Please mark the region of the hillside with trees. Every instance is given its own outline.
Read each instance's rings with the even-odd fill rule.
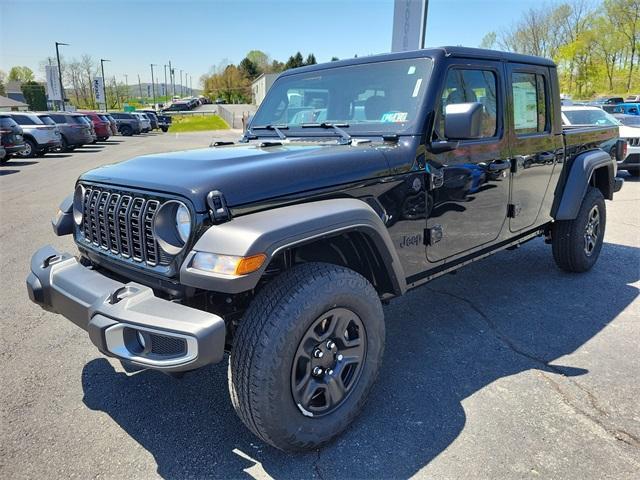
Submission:
[[[552,58],[558,65],[562,92],[578,98],[589,98],[598,94],[615,93],[622,94],[640,91],[640,0],[605,0],[595,5],[587,0],[576,0],[546,5],[528,10],[508,28],[502,31],[487,33],[479,46]]]

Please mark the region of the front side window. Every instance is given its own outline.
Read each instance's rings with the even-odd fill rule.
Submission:
[[[365,131],[400,132],[410,130],[418,119],[432,68],[432,61],[427,58],[417,58],[339,67],[283,76],[275,82],[252,121],[252,126],[281,125],[302,129],[305,124],[333,123],[347,125],[350,132]]]
[[[42,125],[43,123],[41,120],[34,116],[26,115],[16,115],[15,117],[14,115],[14,120],[20,125]]]
[[[545,81],[542,75],[531,73],[523,73],[517,72],[512,74],[512,80],[511,85],[512,91],[514,122],[514,127],[516,134],[524,134],[539,133],[547,131],[550,124],[547,115],[546,102]]]
[[[495,73],[488,70],[452,69],[448,71],[446,83],[441,95],[441,107],[439,112],[438,135],[444,139],[444,115],[446,106],[450,104],[469,103],[480,102],[483,106],[483,119],[481,133],[481,138],[495,137],[497,130],[497,82]]]

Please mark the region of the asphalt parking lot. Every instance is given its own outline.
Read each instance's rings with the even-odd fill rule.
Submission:
[[[599,478],[632,479],[640,473],[640,299],[640,182],[625,176],[626,184],[613,202],[607,202],[607,230],[602,254],[593,271],[583,275],[564,274],[555,267],[549,247],[538,239],[515,251],[501,253],[424,286],[385,307],[387,342],[384,367],[364,413],[339,440],[319,452],[290,456],[262,444],[247,431],[235,415],[227,395],[227,362],[188,374],[181,381],[151,371],[126,372],[121,365],[100,355],[83,332],[61,317],[42,311],[28,300],[24,283],[32,252],[46,243],[74,252],[72,239],[54,237],[49,222],[59,203],[72,189],[77,175],[93,167],[147,153],[207,146],[214,139],[237,139],[239,132],[121,137],[76,152],[10,162],[0,167],[1,316],[0,469],[1,478],[353,478]]]

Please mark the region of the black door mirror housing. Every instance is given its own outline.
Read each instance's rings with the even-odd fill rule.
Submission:
[[[482,136],[481,132],[484,108],[482,104],[478,102],[471,102],[469,103],[459,103],[446,105],[445,110],[445,137],[449,140],[460,140],[480,138]]]

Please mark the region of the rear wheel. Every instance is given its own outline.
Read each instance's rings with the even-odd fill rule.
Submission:
[[[25,139],[25,148],[23,148],[19,153],[18,151],[18,155],[24,158],[31,158],[36,156],[37,154],[37,148],[35,142],[29,139]]]
[[[627,170],[629,174],[633,177],[639,177],[640,175],[640,168],[632,168]]]
[[[161,130],[166,133],[168,131],[169,127],[164,126],[160,128],[162,129]]]
[[[553,255],[557,265],[565,271],[581,273],[589,270],[596,262],[602,247],[606,222],[606,209],[603,195],[596,187],[589,187],[580,207],[577,217],[573,220],[558,221],[553,224],[552,239],[552,245]]]
[[[310,263],[291,268],[259,292],[247,311],[236,333],[229,366],[229,385],[233,406],[245,425],[262,440],[282,450],[300,450],[314,448],[329,441],[345,429],[360,412],[377,376],[383,355],[385,331],[382,307],[376,291],[364,277],[347,268],[323,263]]]
[[[131,127],[127,125],[124,125],[120,127],[120,131],[123,136],[129,136],[133,135],[133,131]]]

